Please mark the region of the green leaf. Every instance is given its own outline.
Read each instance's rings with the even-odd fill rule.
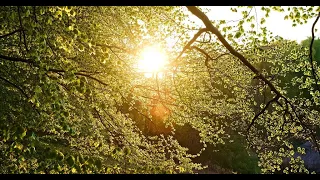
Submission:
[[[94,142],[94,147],[97,147],[95,148],[99,147],[100,143],[98,142]]]
[[[17,142],[16,144],[15,142],[14,148],[20,150],[20,152],[23,148],[23,145]]]
[[[75,163],[75,159],[71,154],[66,160],[69,166],[73,166]]]
[[[100,159],[97,159],[95,162],[95,164],[99,170],[100,169],[102,168],[102,163]]]
[[[64,154],[61,152],[56,150],[57,158],[59,161],[63,161],[64,159]]]
[[[243,34],[241,32],[237,32],[235,35],[236,38],[238,38]]]
[[[125,155],[129,155],[131,152],[130,148],[126,147],[124,149],[124,153]]]
[[[23,127],[22,132],[20,135],[20,139],[23,139],[26,135],[27,131],[28,130],[24,128]]]

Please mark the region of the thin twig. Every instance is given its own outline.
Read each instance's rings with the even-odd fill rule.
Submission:
[[[202,49],[198,47],[194,46],[192,46],[188,49],[195,49],[206,56],[207,58],[205,62],[205,65],[208,66],[208,62],[209,64],[208,60],[212,60],[213,61],[218,59],[222,57],[223,56],[231,54],[229,53],[224,53],[219,55],[215,58],[213,58],[207,53]]]

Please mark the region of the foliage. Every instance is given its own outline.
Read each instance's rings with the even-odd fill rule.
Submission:
[[[210,21],[235,50],[257,68],[259,72],[253,72],[228,49],[214,33],[198,28],[190,19],[185,8],[177,7],[45,7],[12,7],[2,6],[0,12],[0,173],[190,173],[203,169],[203,165],[192,160],[202,154],[208,145],[217,149],[227,147],[226,151],[216,156],[225,157],[226,167],[237,169],[242,173],[257,173],[257,170],[248,171],[255,166],[256,159],[250,159],[247,165],[241,164],[248,156],[243,147],[247,143],[249,152],[253,151],[259,159],[259,164],[262,173],[271,173],[279,170],[284,158],[290,157],[290,172],[307,172],[300,158],[294,158],[293,139],[311,140],[317,148],[319,141],[312,131],[319,126],[319,90],[317,82],[312,73],[308,57],[307,40],[302,46],[294,42],[275,37],[263,25],[265,18],[261,19],[259,32],[255,30],[255,16],[249,13],[250,7],[241,7],[231,10],[236,11],[243,9],[243,19],[238,22],[237,26],[230,26],[224,21]],[[165,68],[163,78],[146,78],[136,68],[139,55],[144,47],[156,43],[164,48],[170,58],[169,66]],[[293,7],[286,10],[282,7],[261,7],[267,18],[272,11],[287,13],[286,19],[292,20],[294,26],[304,23],[317,15],[320,7]],[[199,138],[192,137],[203,146],[198,152],[190,153],[176,134],[183,125],[195,129]],[[253,121],[254,118],[275,95],[275,91],[270,87],[271,83],[283,96]],[[146,132],[146,122],[153,124],[155,128],[160,126],[167,131]],[[248,143],[238,140],[232,145],[228,143],[232,132],[236,132],[240,139],[246,138]],[[314,51],[314,67],[318,73],[318,51]],[[157,118],[153,112],[163,108],[166,115]],[[177,41],[172,47],[166,47],[169,39]],[[198,31],[200,35],[190,44],[190,40]],[[180,129],[182,136],[189,133],[188,129]],[[238,148],[239,154],[232,156],[227,156]],[[228,162],[228,157],[235,158],[238,163]],[[318,49],[319,41],[315,40],[314,48]],[[252,29],[244,28],[247,23]],[[294,105],[287,108],[288,102]],[[283,171],[289,173],[289,168]]]

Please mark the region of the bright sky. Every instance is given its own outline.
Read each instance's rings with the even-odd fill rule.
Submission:
[[[296,27],[292,27],[292,20],[284,20],[285,13],[281,13],[273,11],[269,13],[270,16],[266,19],[266,23],[262,25],[267,26],[267,29],[274,33],[272,35],[278,35],[286,39],[295,40],[299,42],[305,39],[309,36],[311,36],[311,28],[315,18],[310,19],[307,24],[301,25],[297,25]],[[231,6],[205,6],[205,8],[209,8],[212,12],[206,13],[210,20],[227,20],[225,21],[233,20],[237,20],[242,18],[241,9],[236,13],[230,11]],[[258,18],[258,22],[260,22],[260,18],[266,13],[261,11],[261,7],[255,7]],[[315,34],[316,37],[320,37],[320,22],[318,22],[315,28],[319,29]],[[253,8],[250,15],[255,15],[255,12]],[[235,7],[237,6],[232,6]]]

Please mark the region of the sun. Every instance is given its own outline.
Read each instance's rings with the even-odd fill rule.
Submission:
[[[156,46],[151,46],[144,49],[141,54],[140,59],[138,63],[138,67],[139,71],[144,73],[146,77],[150,77],[153,74],[161,72],[167,63],[167,56],[163,50]]]

